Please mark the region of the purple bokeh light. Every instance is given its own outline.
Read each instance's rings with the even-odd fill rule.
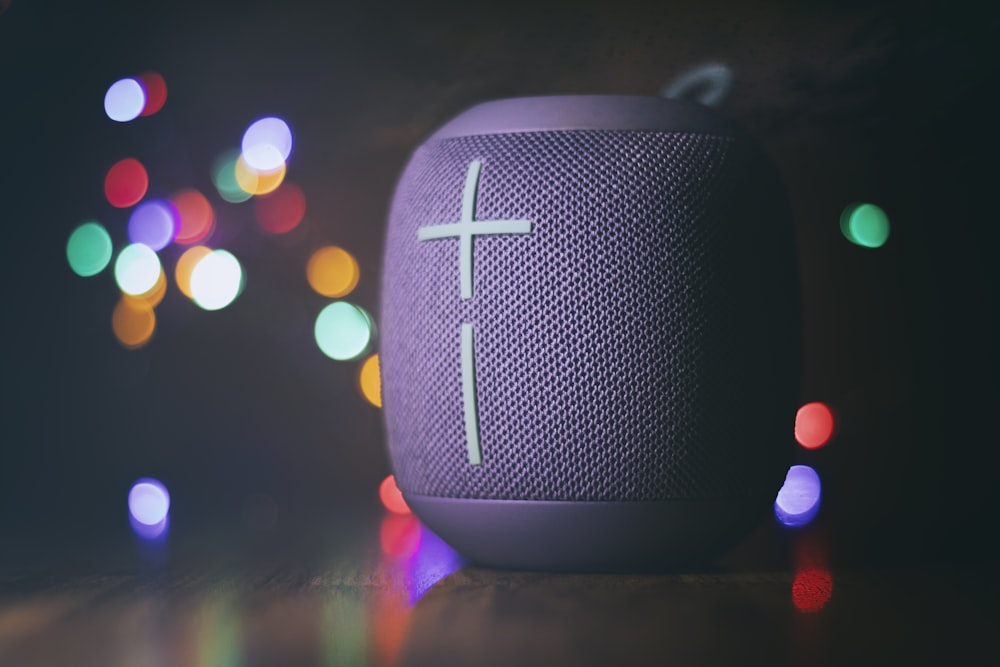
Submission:
[[[147,526],[156,526],[166,520],[169,512],[170,502],[170,496],[166,488],[160,481],[150,478],[143,478],[136,481],[129,492],[128,503],[131,517],[140,524]]]
[[[157,199],[152,199],[138,205],[133,211],[129,219],[127,229],[129,240],[133,243],[141,243],[157,251],[161,250],[174,240],[179,228],[180,218],[178,211],[170,202]]]
[[[784,483],[777,495],[774,505],[775,516],[784,526],[795,527],[804,526],[813,520],[819,510],[822,486],[819,476],[813,468],[805,465],[792,465],[789,470]]]
[[[416,551],[409,557],[406,581],[410,605],[414,605],[431,588],[440,581],[461,568],[465,562],[461,556],[425,526],[420,524],[420,544]]]

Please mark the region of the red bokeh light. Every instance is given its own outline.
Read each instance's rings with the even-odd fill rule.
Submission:
[[[146,102],[140,116],[148,116],[154,114],[164,106],[167,96],[167,87],[164,79],[158,72],[150,71],[139,75],[137,78],[141,82],[146,94]]]
[[[183,245],[189,245],[197,243],[205,239],[214,229],[215,218],[213,209],[206,197],[196,189],[185,189],[174,194],[171,198],[171,202],[177,210],[180,220],[180,225],[174,242]]]
[[[390,474],[380,483],[379,494],[380,498],[384,506],[390,511],[399,514],[410,514],[411,511],[404,499],[401,492],[396,484],[394,476]]]
[[[298,226],[304,216],[306,205],[304,194],[298,186],[289,182],[285,182],[271,193],[257,196],[254,201],[256,215],[261,228],[270,234],[281,234],[286,233]]]
[[[798,571],[792,584],[792,597],[795,607],[799,610],[805,612],[816,612],[823,608],[831,598],[833,587],[832,575],[827,569],[819,567],[810,567]]]
[[[383,552],[388,556],[405,558],[415,553],[420,544],[421,530],[420,522],[412,515],[389,514],[383,517],[380,529],[380,539]]]
[[[831,409],[825,404],[821,402],[811,402],[800,407],[796,415],[794,432],[796,441],[806,449],[815,449],[821,447],[827,443],[833,435],[835,422]]]
[[[139,202],[145,196],[149,184],[148,175],[143,165],[137,160],[133,158],[125,158],[114,164],[107,172],[104,182],[104,192],[109,203],[116,208],[127,208]]]

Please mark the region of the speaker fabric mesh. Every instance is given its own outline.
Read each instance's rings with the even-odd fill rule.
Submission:
[[[771,207],[752,168],[752,158],[737,139],[703,134],[637,131],[552,131],[470,136],[432,141],[417,149],[400,179],[390,213],[383,278],[381,359],[387,438],[398,484],[405,492],[430,496],[491,499],[621,501],[723,498],[760,492],[762,483],[781,486],[769,471],[788,448],[792,411],[773,396],[787,376],[780,361],[798,351],[775,349],[783,344],[770,327],[784,325],[771,314],[787,304],[774,296],[768,266],[774,260],[761,235],[781,207]],[[482,161],[473,220],[531,219],[532,232],[473,238],[473,298],[460,299],[458,238],[419,241],[417,228],[459,221],[466,173],[472,160]],[[473,323],[482,464],[469,465],[463,417],[460,329],[463,322]]]

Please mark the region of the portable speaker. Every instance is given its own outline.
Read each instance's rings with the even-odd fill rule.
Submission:
[[[399,180],[389,214],[383,269],[381,361],[384,412],[391,463],[404,498],[427,526],[468,558],[485,565],[527,569],[604,570],[688,563],[716,556],[746,534],[771,506],[789,464],[799,379],[798,282],[791,225],[780,182],[760,150],[745,134],[704,106],[660,98],[619,96],[563,96],[500,100],[477,105],[448,122],[416,149]]]

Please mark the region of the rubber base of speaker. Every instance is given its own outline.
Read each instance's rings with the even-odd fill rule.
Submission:
[[[756,498],[696,501],[616,502],[580,502],[464,499],[433,497],[404,493],[404,498],[414,512],[429,528],[461,554],[477,564],[505,569],[589,572],[665,570],[707,564],[745,537],[762,518],[769,505]]]

